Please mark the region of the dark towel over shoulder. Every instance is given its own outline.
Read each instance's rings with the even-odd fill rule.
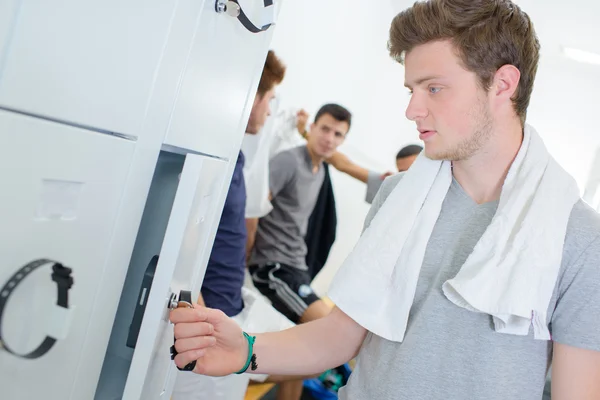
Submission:
[[[305,240],[307,247],[306,263],[310,275],[313,280],[326,263],[329,254],[336,237],[337,219],[334,193],[329,171],[329,165],[324,162],[325,177],[316,204],[310,217]]]

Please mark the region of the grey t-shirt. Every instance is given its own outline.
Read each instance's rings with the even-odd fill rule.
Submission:
[[[372,171],[369,171],[368,176],[367,183],[367,187],[365,201],[370,204],[372,204],[377,194],[383,183],[382,175]]]
[[[309,219],[317,200],[324,178],[324,167],[320,165],[318,171],[314,174],[312,161],[306,146],[300,146],[280,153],[273,157],[269,165],[269,185],[272,197],[271,201],[273,209],[269,214],[259,220],[254,247],[250,260],[250,264],[263,264],[269,262],[277,262],[301,269],[307,270],[305,259],[307,252],[305,237]]]
[[[497,400],[541,400],[546,376],[552,357],[552,342],[535,340],[531,331],[529,337],[495,333],[490,315],[471,312],[452,304],[442,293],[442,283],[455,276],[491,221],[499,203],[495,202],[477,205],[463,190],[457,182],[453,180],[427,247],[403,343],[391,342],[369,332],[358,355],[357,365],[347,386],[340,391],[340,399],[417,400],[469,400],[474,399]],[[569,222],[558,281],[549,306],[549,327],[554,341],[567,345],[600,351],[600,216],[580,200],[573,208]],[[386,179],[366,219],[366,227],[401,178],[401,174]]]

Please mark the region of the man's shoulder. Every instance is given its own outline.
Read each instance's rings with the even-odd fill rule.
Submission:
[[[382,204],[386,200],[389,195],[396,187],[404,176],[405,172],[399,172],[384,179],[384,180],[378,193],[379,203]]]
[[[297,164],[301,161],[305,151],[306,147],[307,146],[303,145],[281,151],[271,158],[272,160],[283,164]]]
[[[301,157],[302,155],[301,150],[306,146],[301,146],[281,151],[271,158],[271,167],[273,167],[277,170],[278,169],[285,169],[289,168],[295,170],[301,161]]]
[[[369,212],[366,217],[365,222],[365,227],[369,225],[371,221],[379,210],[390,194],[396,187],[401,180],[405,172],[402,172],[386,177],[374,198]]]
[[[570,216],[567,229],[564,246],[564,256],[569,264],[576,261],[584,252],[593,258],[600,262],[600,214],[581,199],[573,207]]]

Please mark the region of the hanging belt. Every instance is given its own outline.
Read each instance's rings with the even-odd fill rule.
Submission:
[[[265,31],[273,24],[269,23],[261,27],[260,28],[253,24],[244,12],[240,4],[240,12],[237,18],[242,24],[248,30],[253,33],[257,33]],[[264,0],[263,2],[265,8],[269,7],[273,7],[273,0]],[[238,0],[230,0],[236,3],[239,5]]]
[[[68,330],[68,322],[71,315],[68,303],[68,293],[74,282],[71,274],[72,270],[55,261],[44,259],[38,259],[27,264],[17,271],[0,290],[0,347],[13,355],[27,359],[35,359],[40,357],[47,353],[54,345],[58,339],[64,339]],[[2,337],[2,320],[4,309],[11,294],[26,277],[38,268],[47,264],[53,264],[51,278],[57,285],[58,292],[57,301],[57,312],[52,313],[52,318],[49,327],[52,332],[48,334],[41,344],[34,350],[25,354],[21,354],[14,351],[6,344]]]
[[[227,1],[223,0],[216,0],[215,5],[215,10],[218,12],[226,12],[230,15],[237,18],[247,30],[253,33],[258,33],[263,32],[270,28],[274,23],[274,9],[273,0],[263,0],[265,12],[271,14],[267,16],[268,23],[260,27],[251,22],[239,3],[239,0],[231,0]],[[226,3],[235,3],[236,7],[232,7]]]

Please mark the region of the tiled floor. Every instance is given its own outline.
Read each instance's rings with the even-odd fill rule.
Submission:
[[[244,400],[256,400],[265,399],[264,395],[270,391],[274,386],[273,384],[262,384],[258,385],[249,385],[246,395]]]

